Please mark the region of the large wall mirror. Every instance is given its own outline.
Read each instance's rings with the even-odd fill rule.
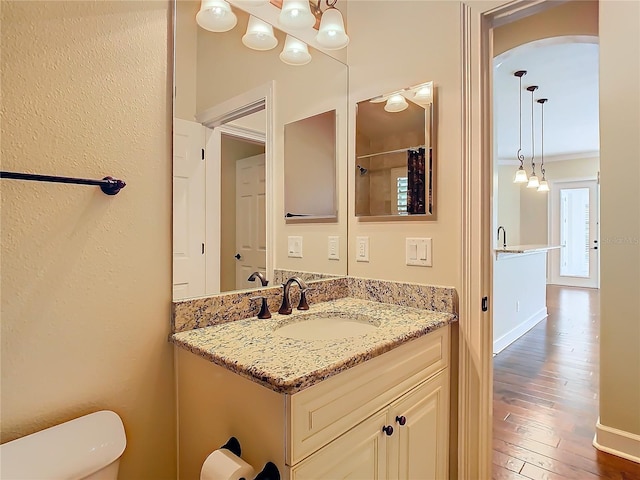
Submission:
[[[273,16],[248,13],[242,2],[230,2],[238,23],[227,32],[212,32],[200,27],[196,21],[201,1],[175,1],[174,115],[173,286],[175,300],[262,286],[259,278],[248,280],[256,270],[274,286],[273,278],[281,271],[312,272],[318,277],[347,275],[347,123],[348,76],[347,65],[309,45],[310,62],[295,66],[281,51],[294,38],[274,27],[277,47],[264,52],[249,48],[243,42],[250,19],[261,18],[266,21]],[[316,138],[318,125],[313,120],[329,112],[334,126],[322,134],[325,142],[333,134],[333,167],[325,169],[324,181],[334,190],[331,221],[288,223],[285,217],[285,153],[294,134],[285,135],[285,125],[297,125],[301,137]],[[304,161],[313,159],[300,154],[298,168],[305,169]],[[300,251],[290,252],[291,239],[295,239]],[[295,186],[305,189],[303,181],[298,180]],[[270,4],[259,9],[277,8]]]
[[[432,81],[391,93],[378,96],[358,103],[356,117],[356,170],[355,174],[356,216],[362,218],[433,218],[435,213],[434,190],[435,147],[434,142],[434,89]]]

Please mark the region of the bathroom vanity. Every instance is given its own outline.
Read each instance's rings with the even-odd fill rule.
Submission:
[[[449,448],[449,384],[450,322],[456,319],[454,314],[388,304],[353,298],[341,298],[312,305],[312,311],[275,316],[268,320],[246,319],[178,333],[171,338],[176,346],[179,436],[179,479],[197,479],[203,460],[231,436],[239,438],[243,450],[242,458],[258,470],[268,461],[274,461],[284,479],[375,478],[448,478]],[[323,338],[307,338],[288,329],[292,324],[314,321],[315,317],[337,322]],[[367,323],[372,329],[363,334],[350,334],[346,319],[358,317],[356,322]]]

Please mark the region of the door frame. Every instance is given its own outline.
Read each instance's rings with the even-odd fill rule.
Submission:
[[[484,297],[490,298],[493,283],[492,240],[493,140],[492,74],[493,60],[492,29],[540,12],[554,5],[547,0],[462,0],[461,5],[461,106],[462,110],[461,221],[461,280],[459,304],[459,356],[458,479],[491,478],[492,463],[493,341],[492,308],[489,300],[485,312],[481,307]]]
[[[275,141],[274,132],[274,82],[272,81],[247,92],[227,100],[196,115],[196,120],[208,128],[205,151],[206,173],[206,211],[215,212],[215,215],[207,215],[206,224],[206,251],[213,254],[206,254],[206,284],[207,294],[220,293],[220,255],[221,163],[222,135],[224,134],[247,140],[265,142],[265,161],[266,191],[273,191],[275,176],[273,156],[273,149]],[[275,231],[274,226],[273,198],[266,202],[266,278],[272,278],[274,266]],[[266,134],[226,123],[265,109],[266,123]]]

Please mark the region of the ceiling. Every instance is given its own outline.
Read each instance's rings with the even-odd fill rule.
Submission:
[[[547,98],[548,102],[544,104],[544,160],[549,161],[597,156],[599,148],[598,44],[585,42],[585,37],[578,38],[581,42],[566,43],[565,36],[533,42],[517,47],[494,58],[494,126],[496,151],[498,162],[515,161],[519,143],[519,79],[513,75],[516,70],[526,70],[527,74],[522,77],[522,150],[527,164],[531,160],[531,93],[526,90],[527,86],[536,85],[540,88],[534,92],[534,99]],[[534,102],[535,162],[540,164],[541,140],[541,104]]]

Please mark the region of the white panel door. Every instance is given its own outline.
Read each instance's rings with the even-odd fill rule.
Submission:
[[[249,276],[256,271],[262,272],[266,276],[266,194],[265,182],[266,178],[265,163],[265,155],[263,154],[236,161],[236,289],[254,288],[256,283],[247,281]]]
[[[204,250],[205,234],[205,162],[202,157],[205,139],[205,127],[198,123],[174,118],[173,138],[173,300],[205,295],[205,254]]]
[[[598,186],[596,180],[575,182],[555,182],[552,187],[551,194],[551,244],[560,245],[560,250],[550,250],[551,278],[551,283],[563,285],[594,288],[599,288],[599,217]]]

